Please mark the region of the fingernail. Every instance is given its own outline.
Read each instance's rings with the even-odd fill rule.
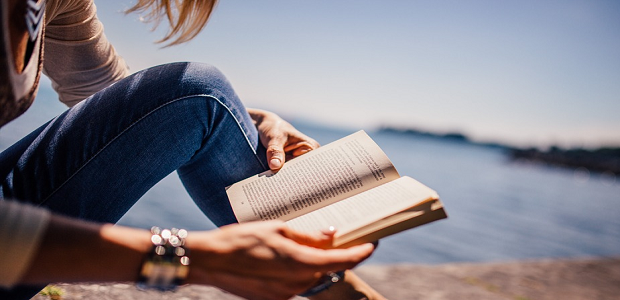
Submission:
[[[279,169],[281,167],[281,163],[280,159],[276,158],[272,158],[269,164],[271,169]]]
[[[321,230],[321,233],[326,236],[333,236],[334,232],[335,234],[336,228],[334,226],[330,226],[327,228],[325,228]]]

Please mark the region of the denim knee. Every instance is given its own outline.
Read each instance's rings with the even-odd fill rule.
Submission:
[[[189,62],[179,62],[157,66],[140,71],[116,83],[105,90],[93,95],[93,99],[87,102],[86,106],[96,105],[111,110],[122,110],[131,114],[124,116],[132,119],[147,115],[151,112],[174,102],[196,97],[202,97],[209,102],[214,100],[223,106],[241,122],[251,122],[243,105],[226,77],[216,68],[208,64]],[[103,109],[100,107],[91,111],[97,111]]]
[[[177,86],[179,93],[185,96],[210,96],[219,99],[227,104],[239,106],[242,105],[230,83],[221,71],[215,67],[211,65],[203,63],[188,62],[186,63],[181,63],[184,67],[181,74],[178,75]],[[166,81],[160,82],[165,85]],[[171,80],[173,83],[177,80]],[[177,75],[171,74],[173,77]]]

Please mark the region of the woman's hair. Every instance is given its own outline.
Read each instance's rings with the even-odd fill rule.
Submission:
[[[166,18],[170,27],[169,32],[157,43],[168,43],[168,46],[184,43],[192,39],[204,28],[217,1],[218,0],[139,0],[136,4],[127,10],[126,13],[137,12],[145,12],[144,21],[154,23],[154,29],[159,25],[162,19]]]

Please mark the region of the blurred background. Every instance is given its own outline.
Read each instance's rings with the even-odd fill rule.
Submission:
[[[133,71],[172,61],[197,61],[213,64],[225,73],[246,105],[275,111],[323,144],[364,128],[388,154],[402,175],[410,175],[440,192],[450,218],[384,239],[369,263],[438,263],[464,261],[500,261],[535,258],[619,256],[620,252],[620,187],[618,154],[612,150],[620,146],[620,1],[326,1],[220,1],[205,30],[196,39],[184,45],[165,48],[153,42],[165,36],[165,26],[151,32],[152,25],[141,23],[137,14],[125,15],[123,11],[134,3],[128,0],[96,0],[99,15],[108,37]],[[214,228],[186,194],[174,173],[152,189],[121,219],[121,224],[146,228],[155,225],[196,229]],[[35,104],[25,115],[0,130],[0,150],[65,109],[45,78]],[[597,167],[572,162],[570,157],[560,166],[554,158],[570,149],[591,153]],[[606,149],[603,162],[596,157],[599,149]]]

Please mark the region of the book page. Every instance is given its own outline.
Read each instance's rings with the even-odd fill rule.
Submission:
[[[360,229],[413,207],[439,198],[436,192],[412,178],[405,176],[375,188],[306,214],[286,222],[289,227],[302,232],[315,232],[333,225],[337,230],[335,237],[337,239],[354,231]],[[409,215],[414,218],[417,215]]]
[[[433,199],[421,203],[413,207],[382,219],[378,221],[356,229],[345,234],[339,234],[334,240],[332,247],[341,248],[345,248],[363,243],[376,241],[384,237],[438,220],[448,218],[442,203],[439,199]]]
[[[282,169],[276,173],[269,171],[259,174],[234,184],[226,190],[234,212],[239,222],[262,220],[280,219],[285,221],[319,208],[341,200],[358,193],[400,177],[398,173],[383,151],[379,147],[364,131],[358,132],[319,148],[285,163]]]

